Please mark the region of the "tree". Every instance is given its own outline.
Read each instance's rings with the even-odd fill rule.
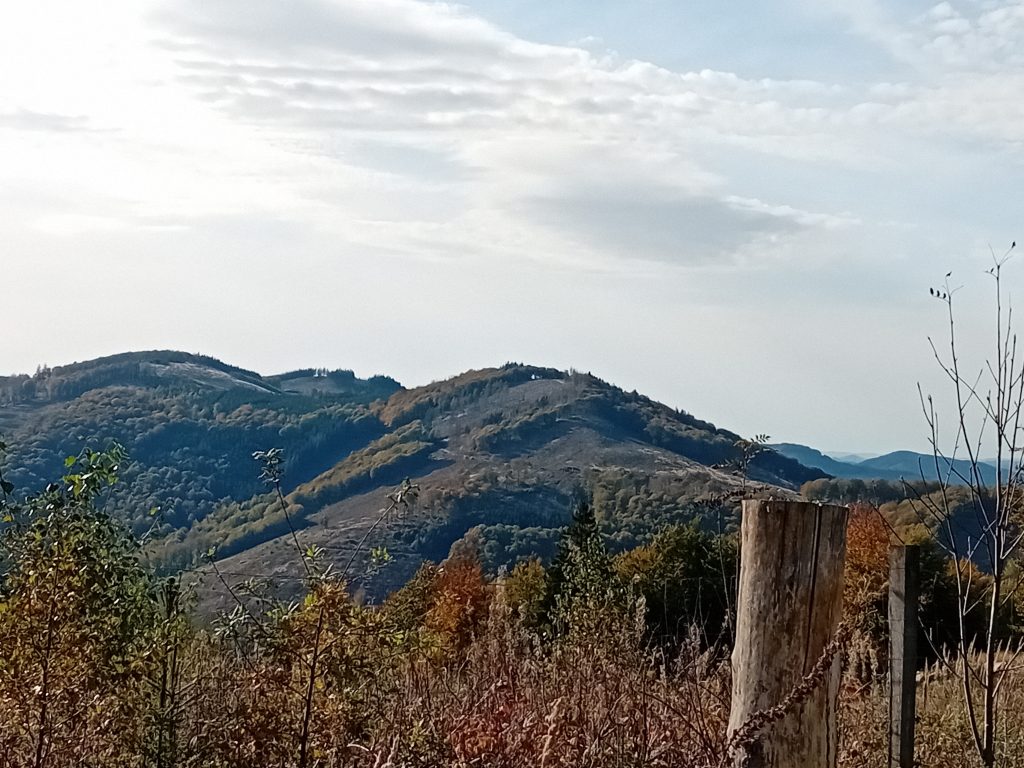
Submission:
[[[708,643],[714,643],[728,634],[731,624],[729,613],[732,603],[730,595],[735,593],[736,555],[734,538],[704,532],[695,524],[670,527],[656,536],[652,542],[623,553],[616,558],[615,567],[621,579],[642,595],[646,604],[648,625],[659,636],[669,641],[676,641],[684,637],[691,627],[698,627]]]
[[[485,622],[490,601],[490,590],[484,577],[479,558],[473,553],[463,552],[447,559],[437,571],[432,588],[432,602],[425,616],[425,625],[440,641],[446,651],[462,651],[467,647],[478,630]]]
[[[357,668],[354,660],[358,655],[347,641],[364,630],[369,615],[350,600],[345,582],[372,532],[410,507],[419,488],[407,480],[386,497],[388,502],[350,553],[345,565],[337,571],[325,561],[325,552],[317,546],[302,546],[282,486],[285,459],[281,448],[253,452],[252,457],[260,465],[260,478],[270,486],[286,524],[291,541],[304,572],[303,584],[307,592],[301,601],[288,604],[246,588],[240,591],[231,587],[213,562],[214,571],[237,606],[222,623],[222,634],[229,637],[247,654],[262,643],[269,645],[276,674],[286,681],[284,696],[295,696],[298,700],[274,717],[273,737],[266,740],[266,749],[278,758],[293,757],[297,768],[319,764],[318,743],[324,729],[322,714],[325,700],[333,700],[329,688],[336,682],[345,690]],[[387,559],[386,549],[372,550],[371,557]],[[254,607],[246,603],[245,597],[253,598]],[[298,714],[291,722],[288,716],[292,711]]]
[[[564,629],[570,622],[570,617],[574,609],[586,610],[597,607],[615,596],[616,587],[611,558],[607,550],[592,507],[589,502],[582,500],[576,504],[573,519],[560,540],[558,552],[546,574],[545,614],[554,627]]]
[[[1013,663],[997,669],[1000,616],[1015,594],[1021,581],[1008,582],[1008,571],[1024,537],[1020,516],[1024,508],[1024,423],[1024,363],[1018,358],[1017,339],[1003,281],[1003,271],[1016,243],[1001,257],[993,257],[993,265],[987,272],[994,280],[994,356],[972,371],[961,360],[954,296],[958,290],[950,286],[950,272],[941,288],[930,288],[930,294],[945,305],[949,338],[944,352],[929,338],[934,356],[948,382],[955,405],[952,435],[941,432],[938,411],[931,394],[925,396],[919,385],[921,404],[930,433],[934,476],[939,477],[939,492],[916,498],[917,512],[939,532],[938,540],[952,558],[958,605],[957,641],[961,657],[960,674],[966,713],[975,748],[985,767],[996,763],[996,740],[1000,686]],[[958,505],[951,487],[956,482],[967,487],[976,528],[967,530],[955,514]],[[976,662],[970,625],[971,614],[979,610],[985,611],[983,646]],[[982,596],[977,598],[979,584],[973,563],[980,559],[988,565],[991,577],[981,581]],[[994,476],[983,460],[986,451],[995,459]],[[965,458],[967,469],[953,463],[956,458]],[[922,466],[921,480],[927,475]]]
[[[537,628],[542,620],[546,585],[546,571],[538,558],[531,559],[519,562],[503,580],[502,585],[505,601],[526,627]]]
[[[125,712],[140,701],[131,694],[146,671],[146,649],[157,621],[149,577],[139,563],[139,543],[97,506],[97,498],[114,483],[125,453],[118,445],[105,452],[85,451],[65,462],[71,473],[20,505],[11,500],[11,486],[0,478],[0,512],[7,527],[0,541],[0,648],[0,705],[12,715],[10,741],[5,745],[16,763],[39,768],[91,759],[74,748],[87,733],[91,743],[115,743],[134,737],[125,722],[140,722]]]

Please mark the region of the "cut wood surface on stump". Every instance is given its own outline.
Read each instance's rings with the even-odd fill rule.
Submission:
[[[808,677],[836,634],[841,616],[848,511],[846,507],[780,500],[748,500],[743,502],[736,640],[732,657],[733,685],[729,731],[730,735],[764,713],[781,704]],[[748,768],[833,768],[837,759],[836,706],[841,662],[837,654],[811,692],[750,739],[742,739],[734,751],[734,766]]]

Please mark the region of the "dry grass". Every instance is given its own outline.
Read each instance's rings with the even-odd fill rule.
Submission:
[[[353,604],[339,586],[326,586],[304,604],[257,630],[218,636],[190,629],[176,640],[172,703],[162,710],[153,706],[163,649],[159,644],[114,686],[97,679],[78,691],[69,670],[61,714],[45,737],[45,759],[36,762],[38,693],[0,663],[0,754],[0,767],[58,768],[66,766],[188,768],[297,767],[307,685],[315,649],[317,662],[309,715],[307,768],[487,767],[491,768],[648,767],[709,768],[723,765],[731,686],[728,655],[704,648],[696,632],[670,659],[645,641],[642,615],[607,608],[586,610],[575,616],[565,637],[545,641],[524,625],[497,590],[483,610],[471,589],[449,590],[467,610],[464,621],[425,624],[415,631],[397,629],[384,611],[368,611]],[[923,768],[978,765],[966,725],[958,678],[941,667],[924,677],[919,686],[918,763]],[[883,680],[861,680],[852,650],[848,655],[840,705],[840,765],[846,768],[886,767],[887,697]],[[1010,671],[1002,688],[998,766],[1024,766],[1024,678]]]
[[[405,663],[393,708],[394,720],[375,734],[368,748],[375,758],[394,755],[395,765],[509,766],[704,766],[714,764],[725,735],[729,694],[727,665],[691,642],[671,665],[645,648],[639,631],[614,620],[591,622],[548,649],[533,634],[523,629],[500,601],[494,602],[485,634],[470,646],[463,658],[441,670],[431,670],[415,660]],[[422,743],[433,744],[435,762],[423,761]]]
[[[961,683],[957,671],[935,666],[920,674],[917,693],[916,764],[922,768],[947,768],[951,766],[978,766],[980,762],[975,751],[966,716]],[[847,683],[842,692],[839,709],[841,742],[840,765],[844,768],[887,768],[888,699],[884,679],[865,684]],[[997,747],[997,765],[1011,768],[1024,765],[1024,679],[1021,672],[1009,672],[1001,689]]]

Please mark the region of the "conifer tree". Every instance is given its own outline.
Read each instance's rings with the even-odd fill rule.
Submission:
[[[549,622],[562,628],[567,624],[570,615],[578,605],[595,607],[613,597],[616,591],[612,560],[607,550],[592,507],[588,501],[582,500],[577,503],[573,515],[573,520],[561,537],[558,552],[547,572],[547,582],[544,606]]]

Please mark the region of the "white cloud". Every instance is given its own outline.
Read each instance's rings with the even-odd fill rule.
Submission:
[[[582,47],[539,45],[516,37],[454,5],[406,0],[300,0],[295,3],[184,0],[147,5],[113,4],[97,18],[74,17],[49,38],[41,24],[47,9],[26,12],[32,35],[9,25],[7,42],[20,40],[19,57],[37,45],[48,51],[79,23],[103,43],[72,43],[65,66],[46,61],[39,66],[40,89],[8,88],[10,108],[0,115],[0,129],[87,135],[82,140],[0,148],[9,180],[26,188],[56,182],[77,192],[67,210],[50,213],[81,222],[139,219],[139,226],[179,226],[190,217],[280,215],[338,235],[343,241],[434,258],[455,242],[463,256],[504,258],[521,242],[537,257],[603,265],[627,255],[679,265],[727,262],[745,252],[768,253],[801,232],[816,232],[821,243],[865,222],[854,190],[841,205],[824,205],[761,187],[756,164],[742,177],[715,159],[732,152],[830,171],[881,173],[948,152],[957,143],[1019,154],[1024,127],[1023,76],[1008,70],[1007,58],[984,58],[979,51],[1003,51],[1020,36],[1021,2],[974,9],[973,16],[946,2],[902,24],[879,3],[839,9],[858,30],[901,51],[908,46],[944,62],[966,60],[973,69],[910,82],[851,84],[746,77],[713,70],[679,72]],[[452,230],[493,234],[474,244]],[[987,71],[994,61],[1004,64],[998,74]]]
[[[178,82],[233,121],[260,128],[277,146],[321,155],[322,162],[336,162],[337,182],[328,199],[364,198],[364,204],[346,210],[363,223],[381,218],[362,192],[348,193],[349,183],[381,189],[403,201],[442,181],[449,197],[469,206],[458,211],[459,226],[497,227],[497,231],[532,230],[538,244],[550,246],[549,259],[589,251],[595,264],[624,254],[681,264],[728,260],[746,244],[776,242],[800,230],[822,227],[836,216],[828,211],[789,216],[786,200],[768,201],[772,213],[737,204],[728,194],[727,181],[703,160],[708,147],[739,146],[760,152],[805,159],[816,154],[846,162],[863,162],[857,136],[841,137],[854,97],[840,86],[812,81],[746,80],[724,72],[676,73],[641,62],[567,46],[538,45],[515,38],[451,6],[400,0],[381,2],[307,0],[290,6],[259,2],[244,12],[234,4],[167,4],[158,16],[169,34],[159,42],[177,61]],[[390,134],[394,157],[381,158],[380,137]]]
[[[90,126],[88,118],[80,115],[71,115],[41,112],[37,112],[26,109],[16,109],[8,111],[0,111],[0,129],[7,129],[29,131],[60,132],[76,132],[94,130]]]

